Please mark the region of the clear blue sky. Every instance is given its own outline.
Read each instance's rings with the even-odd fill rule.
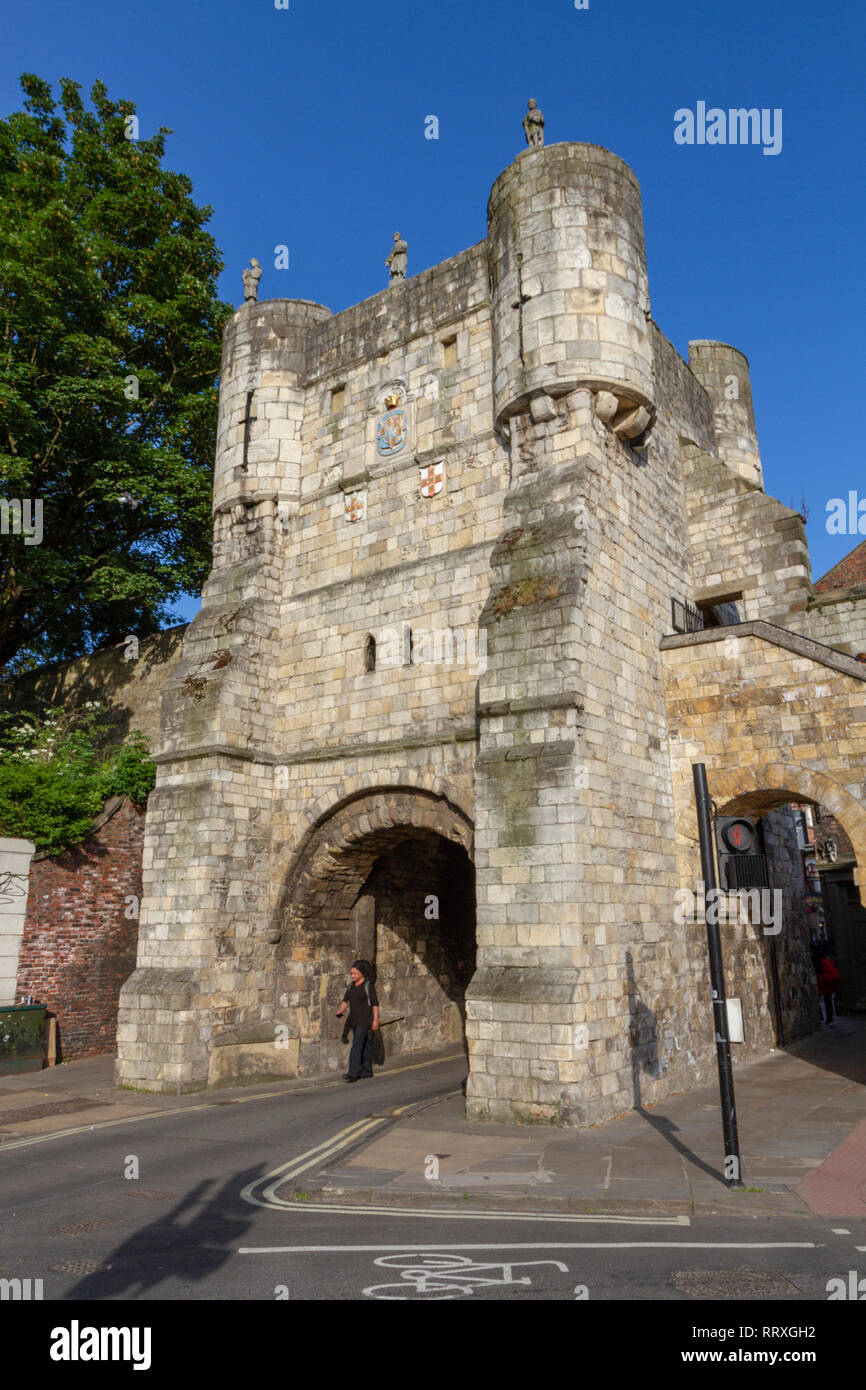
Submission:
[[[28,69],[49,80],[105,81],[112,96],[135,101],[145,137],[161,124],[171,127],[166,162],[193,178],[195,198],[214,207],[211,229],[225,256],[222,297],[241,302],[240,269],[256,254],[264,266],[261,297],[307,297],[339,310],[385,287],[384,261],[396,227],[409,242],[411,275],[482,239],[489,185],[524,145],[520,121],[531,95],[545,111],[547,141],[576,140],[604,144],[631,164],[642,185],[653,316],[684,357],[690,337],[731,342],[749,356],[767,490],[788,503],[806,497],[815,578],[861,539],[826,534],[826,503],[854,488],[865,498],[864,410],[864,8],[854,0],[594,0],[582,11],[570,0],[445,0],[397,5],[379,0],[291,0],[287,11],[268,0],[18,0],[5,6],[0,102],[4,114],[21,105],[17,74]],[[783,151],[769,157],[758,147],[675,145],[674,111],[702,101],[708,106],[783,108]],[[274,246],[289,246],[290,269],[273,270]],[[424,118],[439,116],[439,141],[424,139]]]

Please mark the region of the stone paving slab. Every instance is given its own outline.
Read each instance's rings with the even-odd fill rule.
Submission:
[[[849,1016],[832,1039],[824,1033],[737,1070],[735,1076],[744,1190],[730,1190],[722,1180],[723,1138],[715,1084],[627,1114],[592,1129],[575,1131],[466,1123],[462,1099],[454,1095],[392,1126],[354,1156],[347,1171],[373,1166],[402,1172],[370,1187],[370,1201],[414,1200],[433,1205],[468,1190],[474,1200],[483,1193],[493,1201],[510,1194],[540,1206],[596,1203],[596,1210],[684,1210],[697,1214],[723,1211],[732,1215],[809,1214],[821,1201],[821,1214],[858,1215],[861,1198],[853,1189],[862,1182],[862,1202],[866,1207],[866,1020]],[[432,1153],[448,1153],[440,1162],[440,1181],[424,1179],[424,1158]],[[543,1180],[527,1166],[522,1183],[507,1176],[534,1154]],[[337,1187],[324,1184],[321,1197],[338,1196]]]

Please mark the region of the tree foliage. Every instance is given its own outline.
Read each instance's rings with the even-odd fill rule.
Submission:
[[[110,796],[127,795],[138,806],[143,806],[155,781],[155,765],[149,757],[146,742],[140,731],[130,734],[123,744],[103,752],[105,708],[93,701],[78,710],[67,711],[51,706],[41,714],[23,713],[0,715],[0,835],[32,840],[38,850],[57,852],[83,840],[90,831],[93,820]]]
[[[25,109],[0,122],[0,499],[42,501],[42,543],[28,545],[25,535],[0,534],[0,669],[9,674],[121,641],[127,633],[149,634],[175,618],[169,604],[184,592],[199,591],[210,562],[210,506],[221,329],[232,307],[216,299],[215,283],[223,263],[206,225],[212,210],[194,203],[190,178],[162,167],[166,130],[137,141],[133,103],[110,100],[104,83],[93,85],[89,110],[75,81],[62,80],[59,105],[46,81],[24,74]]]

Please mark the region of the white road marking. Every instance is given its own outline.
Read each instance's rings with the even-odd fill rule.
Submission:
[[[478,1251],[503,1250],[582,1250],[627,1249],[763,1250],[776,1249],[814,1249],[820,1247],[810,1242],[713,1243],[709,1242],[659,1241],[649,1242],[546,1242],[470,1243],[423,1245],[409,1243],[381,1245],[344,1245],[340,1246],[312,1245],[264,1247],[240,1247],[238,1254],[337,1253],[428,1252],[468,1250]]]
[[[832,1234],[850,1235],[851,1231],[847,1229],[843,1228],[831,1228]]]

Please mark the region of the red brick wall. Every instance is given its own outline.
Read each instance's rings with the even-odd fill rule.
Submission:
[[[816,593],[841,589],[866,583],[866,542],[861,542],[857,547],[841,560],[830,570],[813,584],[813,589]]]
[[[31,995],[57,1016],[58,1059],[113,1051],[115,1044],[119,991],[136,965],[138,919],[123,915],[133,908],[124,901],[131,894],[140,900],[144,814],[123,798],[106,821],[79,846],[60,855],[33,861],[30,872],[28,900],[20,955],[16,997]]]

